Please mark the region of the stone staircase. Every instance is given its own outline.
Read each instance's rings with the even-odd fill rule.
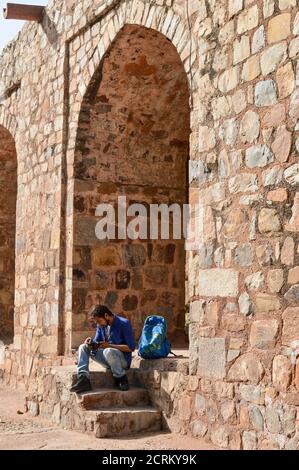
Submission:
[[[125,436],[142,432],[154,432],[162,430],[162,422],[161,411],[151,406],[149,395],[146,389],[136,386],[131,386],[129,391],[123,392],[113,388],[112,378],[111,374],[103,372],[92,372],[91,377],[93,388],[91,392],[76,395],[77,404],[90,427],[97,438],[121,436]],[[133,374],[129,374],[130,384],[133,380]]]
[[[70,393],[69,389],[76,380],[75,366],[61,366],[57,367],[45,368],[42,375],[39,379],[39,393],[30,394],[27,398],[27,403],[29,410],[32,414],[39,414],[62,426],[66,429],[72,429],[93,434],[98,438],[120,437],[147,432],[157,432],[162,430],[162,412],[151,404],[149,391],[143,387],[139,380],[137,371],[133,368],[127,373],[130,384],[130,390],[123,392],[114,388],[112,374],[96,367],[89,372],[92,385],[92,391],[81,394]]]
[[[189,366],[188,351],[175,351],[181,357],[149,361],[145,361],[137,356],[133,358],[132,367],[127,373],[131,389],[124,393],[114,388],[112,375],[99,365],[91,361],[90,366],[90,377],[93,387],[92,391],[81,394],[70,393],[69,389],[76,380],[76,369],[73,357],[64,359],[64,365],[51,365],[39,368],[36,379],[29,388],[27,399],[27,409],[35,416],[39,414],[66,429],[71,429],[92,434],[99,438],[128,436],[128,435],[166,431],[178,432],[182,429],[181,422],[174,411],[178,409],[178,401],[189,381],[188,370]]]

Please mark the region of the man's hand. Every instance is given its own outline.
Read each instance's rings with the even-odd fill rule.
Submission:
[[[87,338],[86,339],[84,342],[85,345],[90,345],[90,344],[92,340],[93,339],[89,337]]]
[[[100,347],[101,349],[105,349],[111,347],[111,345],[107,342],[100,342]]]

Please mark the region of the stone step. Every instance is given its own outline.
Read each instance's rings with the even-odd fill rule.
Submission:
[[[149,405],[149,397],[146,389],[131,387],[131,389],[125,392],[115,389],[109,388],[92,390],[92,391],[77,395],[78,403],[86,410],[103,410],[109,408],[121,408],[137,406]]]
[[[89,411],[84,412],[87,421],[93,421],[93,430],[96,438],[102,438],[124,436],[145,432],[157,432],[162,430],[162,416],[161,412],[154,408],[149,406],[144,406],[142,407],[131,407],[120,409],[112,409]]]
[[[114,384],[114,380],[112,375],[110,371],[90,371],[90,378],[93,388],[113,388]],[[127,371],[127,375],[129,382],[132,387],[139,387],[140,385],[140,381],[139,381],[137,376],[138,372],[134,369],[131,369]]]
[[[110,371],[106,371],[104,370],[90,370],[90,378],[93,388],[114,388],[114,380],[112,375]],[[56,379],[61,383],[64,388],[70,388],[77,380],[77,374],[74,367],[68,368],[61,367],[57,368],[52,368],[52,375],[55,375]],[[127,375],[129,382],[132,387],[138,387],[142,386],[139,376],[139,371],[135,369],[131,369],[127,371]]]

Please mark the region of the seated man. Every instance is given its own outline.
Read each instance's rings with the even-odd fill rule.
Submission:
[[[77,370],[78,378],[77,382],[71,387],[70,392],[83,393],[92,389],[89,377],[89,359],[91,358],[111,371],[113,375],[116,387],[123,391],[129,390],[129,385],[126,372],[130,367],[132,359],[132,353],[135,348],[135,343],[133,331],[130,321],[114,314],[105,305],[98,305],[93,308],[90,314],[92,323],[96,325],[96,335],[94,339],[88,338],[85,341],[79,348],[79,354]]]

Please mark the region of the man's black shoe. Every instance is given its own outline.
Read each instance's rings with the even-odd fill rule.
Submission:
[[[114,387],[117,389],[119,389],[119,384],[120,378],[116,377],[113,377],[114,383]]]
[[[127,376],[125,374],[123,377],[119,378],[119,381],[118,386],[121,391],[128,391],[130,388]]]
[[[80,377],[79,375],[77,382],[70,388],[70,392],[81,393],[89,391],[93,390],[92,389],[91,383],[89,379],[86,375],[81,375]]]

